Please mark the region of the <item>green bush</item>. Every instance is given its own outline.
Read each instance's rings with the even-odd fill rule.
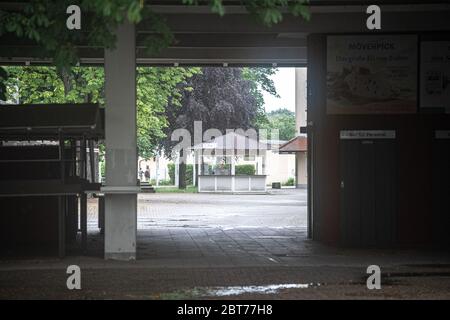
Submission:
[[[170,179],[166,180],[160,180],[159,182],[159,186],[168,186],[173,185],[173,184]]]
[[[186,171],[185,175],[186,179],[186,185],[192,185],[193,183],[193,165],[191,164],[187,164],[186,167]],[[168,172],[171,184],[170,182],[170,184],[173,185],[175,184],[175,164],[173,163],[169,163],[168,166]]]
[[[295,182],[294,178],[292,177],[290,178],[285,182],[281,185],[285,186],[294,186]]]
[[[255,175],[255,166],[251,164],[246,164],[244,165],[236,165],[235,168],[235,175]]]
[[[188,164],[187,166],[186,164],[186,174],[185,172],[186,180],[186,185],[193,185],[193,166],[192,164]]]
[[[106,176],[105,171],[105,160],[100,160],[100,173],[102,178],[104,178]]]
[[[168,166],[168,170],[169,178],[171,182],[171,185],[174,185],[175,183],[175,164],[173,163],[169,163]]]

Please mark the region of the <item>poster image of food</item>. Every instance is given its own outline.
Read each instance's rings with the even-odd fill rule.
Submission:
[[[450,111],[450,41],[425,41],[421,43],[421,56],[420,79],[420,108],[438,108]]]
[[[417,111],[417,37],[413,35],[363,35],[359,36],[327,36],[327,114],[377,114],[413,113]]]

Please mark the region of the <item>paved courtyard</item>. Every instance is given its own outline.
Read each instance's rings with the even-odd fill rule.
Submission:
[[[138,259],[147,259],[170,265],[174,259],[184,259],[188,265],[194,261],[196,265],[235,265],[233,266],[276,264],[284,257],[300,255],[306,238],[306,217],[307,213],[306,190],[293,189],[273,190],[268,195],[252,195],[168,193],[139,194],[138,217]],[[90,237],[90,248],[93,256],[101,256],[103,251],[102,242],[98,233],[95,201],[91,201],[89,215]]]
[[[241,227],[247,228],[266,227],[276,228],[289,227],[306,228],[307,210],[307,194],[305,189],[282,189],[280,190],[272,190],[266,195],[254,195],[248,194],[242,195],[220,194],[186,193],[165,193],[143,194],[139,195],[138,210],[138,230],[157,228],[187,227],[196,228],[220,228],[225,229]],[[89,205],[88,224],[90,229],[95,230],[97,226],[97,211],[96,200],[92,200]]]
[[[69,256],[64,259],[50,258],[40,258],[0,261],[0,299],[34,298],[43,299],[116,299],[215,299],[219,298],[238,299],[330,299],[389,299],[393,298],[414,299],[450,299],[450,257],[447,252],[428,250],[419,251],[406,249],[386,250],[367,249],[363,250],[331,247],[306,239],[306,192],[301,190],[281,190],[268,195],[147,194],[139,196],[138,231],[138,260],[129,262],[111,261],[102,260],[103,240],[97,228],[96,202],[91,200],[89,216],[89,251],[87,256],[80,253],[78,245],[73,247]],[[382,290],[368,290],[366,286],[366,267],[373,264],[380,265],[382,273]],[[73,264],[80,266],[82,273],[82,290],[66,290],[66,267]]]

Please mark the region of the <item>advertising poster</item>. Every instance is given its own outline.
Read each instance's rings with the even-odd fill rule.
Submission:
[[[438,108],[450,111],[450,41],[426,41],[421,43],[420,93],[420,108]]]
[[[413,113],[417,111],[417,37],[413,35],[376,35],[372,36],[327,36],[327,114],[342,114]]]

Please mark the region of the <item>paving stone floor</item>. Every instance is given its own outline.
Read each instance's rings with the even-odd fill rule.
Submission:
[[[266,196],[244,196],[202,195],[146,195],[141,198],[138,218],[137,261],[104,261],[103,256],[103,238],[97,227],[95,203],[90,205],[89,224],[89,250],[87,255],[81,255],[78,244],[74,244],[66,258],[62,259],[48,257],[0,261],[0,299],[218,299],[222,298],[233,299],[390,299],[394,298],[411,299],[450,299],[450,254],[441,251],[400,249],[385,250],[369,249],[364,250],[332,247],[306,239],[306,193],[292,190],[283,193]],[[69,291],[66,287],[67,265],[79,265],[82,271],[82,290]],[[382,290],[368,290],[365,282],[367,277],[366,268],[372,264],[380,265],[382,272]],[[265,290],[275,285],[299,286],[270,292]]]

